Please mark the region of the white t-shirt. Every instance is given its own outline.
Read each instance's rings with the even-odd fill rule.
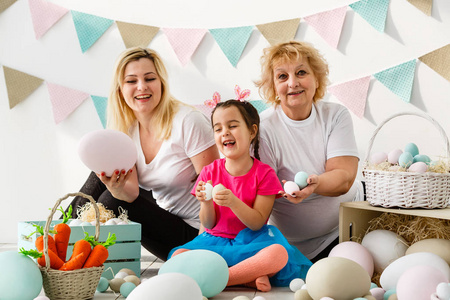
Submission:
[[[151,190],[158,205],[164,209],[181,218],[190,225],[196,228],[200,227],[199,215],[200,205],[198,201],[190,192],[192,190],[197,175],[190,158],[202,152],[215,144],[212,127],[206,116],[193,108],[184,105],[180,105],[179,110],[174,117],[171,137],[163,142],[159,151],[153,160],[148,164],[146,164],[139,137],[139,125],[132,128],[131,135],[136,144],[138,151],[137,163],[136,163],[140,188]]]
[[[260,152],[261,161],[268,164],[274,168],[280,181],[285,180],[294,181],[295,174],[300,171],[319,175],[325,172],[326,161],[331,158],[341,156],[359,156],[355,140],[351,116],[345,106],[321,100],[313,105],[311,114],[307,119],[300,121],[295,121],[287,117],[280,106],[270,108],[261,113]],[[355,180],[355,182],[347,194],[337,197],[329,197],[313,194],[299,204],[294,204],[283,198],[277,198],[270,218],[270,223],[280,229],[291,244],[296,246],[307,258],[313,258],[338,237],[339,211],[340,202],[362,200],[363,191],[361,183]]]

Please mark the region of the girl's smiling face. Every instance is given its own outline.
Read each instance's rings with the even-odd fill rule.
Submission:
[[[141,58],[141,59],[129,62],[125,68],[124,73],[124,77],[121,91],[125,101],[130,108],[136,113],[151,113],[160,102],[162,93],[162,84],[153,62],[147,58]]]
[[[256,123],[251,131],[247,126],[245,121],[238,108],[234,106],[224,108],[217,108],[214,113],[213,118],[213,127],[216,145],[224,156],[228,159],[239,159],[245,157],[250,157],[249,151],[251,142],[255,136],[256,130]]]
[[[275,86],[276,93],[280,100],[280,104],[284,111],[290,118],[295,120],[307,118],[309,116],[312,106],[314,96],[318,85],[318,81],[313,72],[306,58],[302,58],[295,61],[283,61],[278,64],[274,65],[273,72],[274,88]]]

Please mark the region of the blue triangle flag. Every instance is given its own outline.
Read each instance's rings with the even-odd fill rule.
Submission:
[[[232,65],[236,67],[237,64],[248,41],[250,37],[253,30],[253,26],[247,26],[243,27],[226,28],[212,29],[209,30],[220,47]]]
[[[415,75],[416,60],[415,59],[396,66],[377,73],[373,75],[379,81],[397,95],[405,102],[409,103],[411,95],[413,83]]]
[[[104,129],[105,127],[106,129],[106,121],[107,119],[106,114],[107,102],[108,98],[107,97],[95,96],[91,95],[91,97],[92,99],[98,115],[102,123]]]
[[[104,33],[115,21],[101,17],[80,12],[75,11],[71,11],[72,17],[74,22],[78,37],[79,42],[83,53],[87,51]]]
[[[380,32],[384,32],[386,19],[389,5],[389,0],[362,0],[349,5],[349,6],[363,18],[377,30]]]

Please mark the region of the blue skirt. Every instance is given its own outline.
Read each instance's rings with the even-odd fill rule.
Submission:
[[[305,279],[308,271],[312,264],[296,247],[290,245],[286,239],[278,229],[271,225],[264,225],[259,231],[253,231],[248,228],[241,230],[234,239],[214,236],[205,232],[195,238],[191,241],[181,246],[172,249],[168,257],[171,257],[174,251],[178,249],[203,250],[209,250],[217,253],[223,257],[227,263],[229,267],[235,265],[244,260],[255,255],[259,251],[273,244],[280,244],[286,249],[289,257],[286,266],[270,279],[272,286],[288,286],[293,279],[298,278]]]

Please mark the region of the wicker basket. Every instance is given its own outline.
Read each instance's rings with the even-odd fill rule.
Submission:
[[[52,269],[50,267],[50,260],[48,254],[48,234],[53,216],[61,202],[71,196],[80,196],[86,198],[91,201],[95,209],[96,215],[96,221],[95,240],[98,241],[100,231],[99,216],[99,210],[94,200],[91,196],[81,193],[70,193],[57,201],[48,218],[44,230],[44,256],[45,254],[46,267],[39,267],[43,278],[43,285],[46,296],[53,300],[84,299],[92,299],[96,290],[100,278],[104,268],[104,266],[68,271],[63,271]]]
[[[383,171],[381,170],[372,170],[365,167],[362,171],[366,181],[366,194],[368,202],[374,206],[390,207],[409,208],[425,208],[429,209],[438,208],[444,208],[448,206],[450,199],[450,173],[437,173],[429,172],[423,173]],[[415,115],[427,119],[437,128],[445,142],[447,157],[450,157],[448,137],[443,129],[436,121],[426,114],[420,114],[412,112],[396,114],[390,117],[383,122],[376,128],[370,141],[365,160],[366,166],[370,156],[370,152],[375,138],[380,129],[389,121],[396,117],[406,115]]]

